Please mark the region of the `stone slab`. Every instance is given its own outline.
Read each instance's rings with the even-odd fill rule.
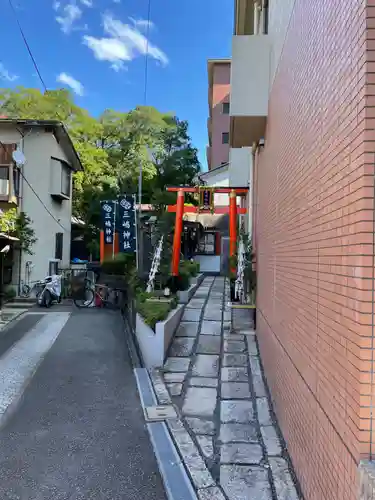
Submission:
[[[195,339],[190,337],[179,337],[174,339],[170,348],[170,357],[187,357],[191,355],[192,351],[195,341]]]
[[[170,427],[173,436],[184,463],[188,470],[194,485],[197,488],[204,488],[216,485],[204,462],[197,448],[188,433],[185,429],[176,430],[176,428]]]
[[[268,477],[268,471],[265,469],[257,466],[224,465],[220,467],[220,483],[229,500],[272,500],[272,495]]]
[[[236,353],[229,353],[231,354],[226,353],[223,357],[223,366],[226,367],[247,367],[248,358],[246,354]]]
[[[216,388],[218,385],[218,380],[217,378],[199,377],[192,377],[189,381],[189,385],[197,387],[212,387]]]
[[[195,434],[206,435],[214,435],[215,431],[215,427],[214,422],[197,418],[186,418],[186,422],[191,429]]]
[[[262,426],[272,425],[272,421],[270,413],[269,405],[268,400],[267,398],[257,398],[256,401],[258,417],[259,424]]]
[[[202,309],[204,305],[205,301],[205,299],[203,298],[199,298],[195,297],[191,299],[186,306],[186,309]]]
[[[228,464],[259,465],[263,458],[263,454],[261,446],[259,444],[247,443],[226,443],[221,446],[221,455],[220,462],[223,464]]]
[[[187,372],[189,367],[190,362],[190,358],[169,357],[166,362],[164,366],[164,371],[169,372]]]
[[[214,452],[213,447],[213,438],[210,436],[201,435],[196,437],[199,446],[204,456],[204,457],[209,458],[213,457]]]
[[[220,321],[203,321],[202,324],[200,332],[201,335],[221,335],[222,326]]]
[[[245,351],[246,347],[245,342],[242,341],[225,339],[224,342],[224,352],[229,353],[240,353]]]
[[[159,405],[155,406],[149,406],[145,407],[145,416],[147,421],[160,421],[165,420],[170,418],[174,420],[177,416],[175,408],[171,405]]]
[[[182,321],[191,322],[200,322],[201,310],[195,309],[185,309],[185,310],[182,317]]]
[[[277,498],[279,500],[297,500],[299,498],[290,473],[287,462],[281,458],[270,458],[269,462],[271,469],[275,487]]]
[[[197,336],[198,332],[199,323],[191,322],[181,322],[178,328],[176,333],[176,337],[193,337],[195,338]]]
[[[221,400],[220,417],[222,423],[228,423],[232,422],[237,423],[250,423],[254,421],[254,413],[253,406],[251,401],[237,400],[226,400],[222,401]]]
[[[253,442],[258,443],[258,439],[257,430],[255,424],[249,424],[227,423],[223,423],[220,427],[220,436],[219,438],[222,443],[237,442]]]
[[[186,376],[186,373],[176,373],[170,372],[172,373],[165,373],[163,377],[164,377],[164,381],[167,383],[183,383],[184,380]]]
[[[257,398],[267,397],[267,394],[265,384],[261,375],[252,375],[252,381],[254,389],[255,394]]]
[[[253,375],[262,375],[261,368],[259,360],[259,358],[254,356],[249,356],[249,360],[250,364],[251,372]]]
[[[198,490],[198,496],[199,500],[226,500],[221,490],[217,487],[209,487],[211,488],[202,489]]]
[[[172,403],[172,401],[165,385],[163,377],[160,371],[156,369],[154,369],[149,372],[152,382],[159,404],[163,405],[167,405]]]
[[[198,344],[196,352],[202,354],[219,354],[221,349],[221,337],[212,335],[201,335],[199,338]]]
[[[247,382],[248,380],[248,372],[247,368],[241,367],[223,367],[221,370],[221,378],[222,382]]]
[[[172,397],[173,396],[180,396],[182,391],[182,384],[180,383],[171,383],[166,385]]]
[[[260,430],[267,453],[268,456],[278,456],[282,454],[282,450],[281,445],[274,426],[261,426]]]
[[[249,384],[244,382],[223,382],[221,386],[221,399],[246,399],[250,398],[251,394],[250,393]]]
[[[253,356],[258,356],[258,348],[256,342],[255,336],[247,336],[246,339],[247,343],[248,353]]]
[[[245,336],[243,335],[238,335],[238,334],[226,331],[224,331],[224,339],[231,340],[239,341],[243,341],[245,340]]]
[[[219,369],[219,356],[215,355],[210,355],[198,354],[196,358],[195,362],[193,366],[192,373],[193,376],[206,377],[217,377]]]
[[[215,411],[217,395],[217,390],[213,388],[207,388],[189,387],[187,390],[182,409],[182,413],[185,415],[191,415],[204,416],[211,417]]]

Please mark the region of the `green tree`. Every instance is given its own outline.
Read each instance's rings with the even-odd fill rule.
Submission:
[[[84,109],[75,104],[70,92],[63,89],[42,93],[38,90],[19,87],[15,89],[0,89],[0,114],[16,118],[56,120],[64,122],[67,127],[85,170],[74,175],[73,206],[74,214],[85,222],[86,241],[97,241],[100,224],[100,201],[114,197],[122,193],[137,193],[139,173],[142,166],[143,186],[143,203],[153,203],[160,213],[166,205],[175,201],[175,195],[165,191],[167,185],[191,185],[200,168],[196,149],[191,146],[187,121],[181,121],[171,113],[162,113],[150,106],[139,106],[128,112],[120,112],[113,110],[107,110],[98,118],[93,117]]]
[[[21,249],[31,255],[32,253],[32,247],[36,242],[35,232],[33,228],[31,219],[23,212],[18,213],[17,209],[13,208],[8,210],[0,212],[0,232],[7,234],[9,236],[15,237],[19,239]]]

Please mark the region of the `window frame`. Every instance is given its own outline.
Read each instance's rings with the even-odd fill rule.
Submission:
[[[198,243],[196,255],[200,255],[215,256],[216,254],[216,232],[214,231],[205,231]],[[209,251],[202,250],[202,241],[204,240],[203,244],[203,248],[205,248],[207,244],[206,240],[205,242],[206,236],[213,236],[213,250],[208,252]]]
[[[230,102],[223,102],[222,105],[222,114],[225,115],[229,115],[230,113]]]
[[[222,144],[229,144],[229,132],[222,132]],[[227,140],[224,140],[224,138],[227,138]]]

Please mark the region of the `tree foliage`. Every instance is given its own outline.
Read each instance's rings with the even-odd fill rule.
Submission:
[[[13,208],[8,210],[0,212],[0,232],[7,234],[9,236],[15,237],[19,239],[21,249],[31,255],[32,253],[32,246],[36,243],[35,232],[33,228],[31,219],[23,212],[18,213],[17,209]]]
[[[166,204],[173,203],[176,196],[165,191],[166,185],[191,185],[199,172],[200,168],[196,149],[192,146],[188,131],[188,122],[180,120],[171,113],[163,113],[150,106],[139,106],[128,112],[105,110],[97,119],[75,104],[69,91],[63,90],[49,91],[43,94],[39,90],[20,87],[15,89],[0,89],[0,114],[10,117],[32,119],[55,119],[64,122],[67,127],[84,167],[84,171],[76,173],[74,179],[73,208],[74,214],[86,223],[86,230],[91,239],[96,239],[100,220],[100,201],[125,193],[137,193],[140,168],[142,168],[143,203],[151,203],[162,213]]]

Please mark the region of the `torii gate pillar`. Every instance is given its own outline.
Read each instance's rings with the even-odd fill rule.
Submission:
[[[183,225],[184,203],[184,191],[179,189],[177,196],[176,216],[175,223],[175,227],[173,245],[172,268],[172,276],[175,277],[179,276],[179,266],[181,247],[181,240]]]

